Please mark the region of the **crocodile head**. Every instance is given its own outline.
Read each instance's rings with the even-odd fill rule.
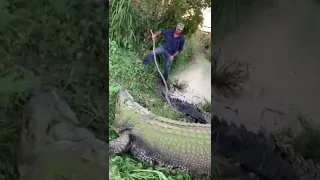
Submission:
[[[115,119],[114,124],[115,130],[118,132],[126,129],[128,130],[132,128],[145,115],[149,115],[150,113],[147,109],[143,107],[136,102],[134,100],[130,93],[126,89],[122,88],[120,88],[118,93],[116,97]]]

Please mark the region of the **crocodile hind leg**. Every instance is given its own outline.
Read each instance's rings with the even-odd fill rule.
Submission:
[[[128,152],[128,149],[129,151],[131,145],[130,138],[129,134],[125,132],[126,133],[121,133],[121,135],[117,138],[109,143],[109,154],[120,154]]]

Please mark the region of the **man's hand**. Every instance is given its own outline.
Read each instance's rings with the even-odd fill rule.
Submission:
[[[154,39],[158,36],[157,35],[152,33],[152,39]]]
[[[181,52],[177,51],[171,56],[170,55],[170,60],[173,61],[174,57],[178,55],[178,54]]]
[[[150,30],[151,33],[152,37],[151,35],[152,39],[154,39],[158,36],[161,35],[161,31],[156,31],[158,32],[153,33],[151,29]]]

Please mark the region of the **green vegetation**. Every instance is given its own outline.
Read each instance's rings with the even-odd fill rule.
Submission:
[[[188,87],[188,83],[185,81],[180,81],[177,79],[175,79],[170,85],[170,90],[176,91],[185,92],[186,88]]]
[[[143,0],[139,1],[129,0],[128,1],[122,0],[117,1],[111,0],[110,3],[110,24],[109,35],[111,39],[116,41],[116,43],[123,47],[131,49],[134,47],[138,46],[137,50],[141,50],[140,46],[150,48],[153,42],[149,40],[150,34],[149,28],[155,31],[165,28],[174,28],[179,21],[185,24],[184,33],[187,37],[191,37],[197,30],[198,26],[202,23],[203,19],[201,10],[207,7],[211,7],[211,1],[209,0],[194,1],[184,0],[169,0],[157,1]],[[158,38],[158,42],[162,41]]]
[[[212,60],[211,55],[212,57],[211,51],[212,53],[211,48],[211,34],[206,33],[204,32],[198,31],[196,34],[197,38],[199,41],[199,47],[203,53],[204,51],[205,57],[206,59],[210,61]]]
[[[130,92],[139,103],[157,115],[174,119],[179,119],[179,114],[162,100],[156,86],[156,80],[159,76],[154,62],[147,66],[142,65],[142,60],[147,54],[152,46],[152,42],[149,29],[155,31],[168,28],[174,28],[177,23],[181,22],[185,24],[185,28],[184,33],[187,39],[184,50],[173,62],[169,78],[176,72],[186,67],[188,63],[193,60],[196,50],[196,42],[194,34],[202,20],[201,8],[210,6],[210,2],[180,0],[166,1],[150,1],[144,0],[140,1],[110,0],[110,20],[109,59],[109,120],[109,138],[114,140],[117,136],[113,129],[115,96],[119,88],[123,87],[129,90]],[[172,179],[192,179],[189,175],[183,172],[170,172],[165,168],[155,167],[151,167],[134,159],[129,155],[125,156],[118,156],[110,157],[109,162],[110,162],[109,177],[112,180],[129,179],[159,179],[163,180]],[[161,71],[163,71],[164,59],[157,57]],[[195,14],[181,17],[190,11],[192,6]],[[163,39],[157,38],[157,45]]]
[[[209,112],[211,113],[211,100],[205,100],[205,102],[199,105],[202,105],[198,108],[202,109],[202,111]]]
[[[104,7],[93,4],[92,0],[76,1],[50,0],[44,1],[32,0],[28,1],[18,0],[0,0],[0,35],[0,50],[1,54],[0,67],[0,146],[0,180],[13,180],[18,178],[16,167],[16,158],[19,140],[19,122],[22,115],[23,106],[27,98],[27,90],[32,86],[40,82],[52,85],[56,87],[60,95],[64,97],[76,113],[80,121],[96,135],[107,141],[108,132],[107,125],[107,74],[107,37],[108,25],[107,16]]]

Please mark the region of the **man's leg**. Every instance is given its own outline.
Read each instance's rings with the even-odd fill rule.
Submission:
[[[172,60],[171,62],[169,58],[171,55],[170,53],[166,51],[164,54],[165,55],[165,59],[166,59],[164,71],[163,75],[166,81],[168,80],[168,76],[172,62]]]
[[[153,59],[154,61],[154,55],[153,50],[151,50],[148,56],[143,60],[143,64],[149,64]],[[165,53],[166,50],[161,46],[155,49],[155,54],[157,55]]]

